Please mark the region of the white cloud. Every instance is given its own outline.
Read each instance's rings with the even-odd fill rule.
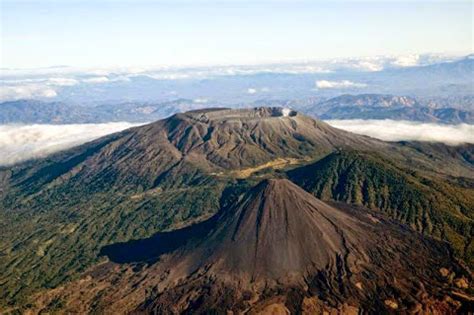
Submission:
[[[248,88],[247,91],[248,94],[255,94],[260,92],[265,93],[269,92],[271,90],[267,87],[262,87],[264,88]]]
[[[195,103],[201,103],[199,104],[207,103],[208,101],[208,99],[204,98],[197,98],[192,101]]]
[[[52,98],[57,96],[57,94],[55,90],[51,89],[43,89],[40,95],[47,98]]]
[[[151,73],[143,74],[146,76],[153,79],[158,80],[182,80],[187,79],[194,78],[198,77],[198,75],[194,76],[194,77],[189,74],[185,73],[169,73],[166,72],[162,73]],[[132,77],[135,76],[139,76],[137,75],[132,75]]]
[[[104,76],[100,76],[102,77],[95,77],[84,79],[83,78],[82,82],[87,83],[105,83],[110,81],[108,77]]]
[[[6,80],[0,81],[0,101],[16,100],[21,99],[50,98],[57,97],[57,87],[73,86],[79,83],[79,81],[73,78],[55,77],[50,78],[34,78],[19,80]]]
[[[353,82],[348,80],[335,81],[319,80],[317,81],[316,82],[316,87],[319,89],[331,89],[358,88],[362,88],[367,86],[366,84]]]
[[[23,99],[42,98],[53,98],[57,96],[56,92],[53,88],[49,87],[39,84],[27,84],[25,85],[18,85],[12,86],[2,85],[0,88],[0,101],[15,100]]]
[[[114,77],[113,76],[110,80],[109,78],[110,81],[118,82],[122,81],[120,82],[129,82],[131,81],[130,76],[126,75],[122,75]]]
[[[76,79],[69,78],[53,77],[54,78],[49,78],[47,82],[48,85],[63,86],[73,86],[79,83]]]
[[[124,122],[119,122],[115,123],[93,124],[46,125],[0,125],[0,157],[0,165],[8,165],[33,158],[42,157],[55,152],[78,145],[105,135],[123,130],[136,125],[138,125]]]
[[[383,65],[379,62],[377,61],[373,61],[361,60],[363,61],[359,61],[354,64],[354,68],[360,69],[361,70],[373,72],[378,71],[380,71],[384,69]]]
[[[418,65],[420,61],[420,56],[415,54],[416,55],[405,55],[396,57],[392,62],[393,65],[401,67],[409,67]]]
[[[415,140],[421,141],[440,142],[449,144],[470,143],[474,143],[474,125],[463,124],[455,125],[446,125],[442,124],[426,123],[407,121],[383,120],[328,120],[326,122],[335,127],[352,132],[369,136],[383,140],[388,141]]]

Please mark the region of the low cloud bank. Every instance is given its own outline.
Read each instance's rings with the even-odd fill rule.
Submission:
[[[419,141],[442,142],[448,144],[474,143],[474,125],[463,124],[455,125],[446,125],[442,124],[426,123],[407,121],[383,120],[327,120],[326,122],[335,127],[352,132],[369,136],[383,140],[388,141],[415,140]]]
[[[115,123],[91,124],[46,125],[37,124],[33,125],[0,125],[0,165],[8,165],[27,160],[32,158],[43,157],[49,154],[87,142],[105,135],[120,131],[138,125],[125,122],[119,122]]]
[[[81,144],[106,135],[139,125],[125,122],[89,124],[47,125],[0,125],[0,165],[8,165],[34,158],[43,157],[49,154]],[[463,124],[457,125],[446,125],[405,121],[383,120],[329,120],[325,122],[335,127],[356,133],[366,135],[386,141],[392,141],[411,140],[443,142],[449,144],[474,143],[474,125]]]
[[[414,54],[412,55],[399,56],[391,63],[393,64],[400,67],[409,67],[416,66],[418,65],[420,60],[420,56],[416,54]]]
[[[108,77],[104,76],[100,76],[102,77],[94,77],[82,80],[83,82],[88,83],[105,83],[110,81]]]
[[[265,93],[269,92],[271,90],[267,87],[262,87],[264,88],[248,88],[247,91],[248,94]]]
[[[348,80],[335,81],[319,80],[317,81],[316,82],[316,87],[319,89],[330,89],[351,88],[363,88],[367,86],[366,84],[353,82]]]
[[[28,85],[8,86],[2,86],[0,90],[0,101],[14,100],[23,99],[48,98],[53,98],[57,96],[55,89],[37,84],[26,84]]]

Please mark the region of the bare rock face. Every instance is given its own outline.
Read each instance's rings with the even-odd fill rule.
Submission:
[[[426,238],[373,212],[344,205],[331,206],[319,200],[287,180],[275,179],[264,181],[243,195],[237,203],[221,210],[217,215],[205,222],[181,230],[158,234],[149,239],[108,246],[101,251],[112,261],[95,267],[81,280],[49,292],[37,298],[35,310],[47,310],[52,301],[60,301],[66,308],[89,312],[117,313],[192,314],[233,312],[266,313],[346,314],[362,312],[373,313],[435,313],[446,314],[464,311],[472,307],[472,300],[464,283],[472,283],[472,275],[454,260],[445,244]],[[461,288],[440,273],[442,267],[457,278],[465,279]]]

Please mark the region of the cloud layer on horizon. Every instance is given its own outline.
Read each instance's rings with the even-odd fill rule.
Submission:
[[[49,154],[87,142],[105,135],[120,131],[138,125],[126,122],[113,122],[115,123],[91,124],[46,125],[37,124],[33,125],[0,125],[0,158],[0,165],[8,165],[34,158],[43,157]]]
[[[56,97],[57,95],[56,90],[46,85],[36,84],[26,84],[22,85],[8,86],[4,85],[0,87],[0,101],[10,101],[22,99],[36,99],[38,98],[42,99],[47,98],[47,99]]]
[[[354,120],[327,120],[326,122],[334,127],[386,141],[398,141],[407,140],[437,142],[441,142],[453,145],[464,143],[474,143],[474,125],[463,124],[455,125],[449,125],[408,121],[384,120],[364,120],[356,119]]]
[[[352,81],[347,80],[335,81],[320,80],[316,81],[316,88],[319,89],[339,89],[358,88],[362,88],[367,87],[367,85],[363,83],[352,82]]]
[[[33,69],[16,69],[0,68],[0,101],[7,101],[27,98],[32,99],[45,99],[59,97],[65,93],[71,93],[71,86],[82,86],[100,85],[104,86],[118,82],[127,83],[138,77],[146,77],[156,80],[177,80],[214,78],[224,76],[253,75],[263,73],[300,74],[323,74],[347,72],[371,72],[394,68],[399,68],[425,65],[456,60],[465,56],[453,55],[428,54],[416,55],[404,55],[344,58],[333,59],[244,65],[186,66],[177,67],[167,66],[154,66],[102,68],[83,68],[63,66]],[[364,84],[345,80],[339,81],[322,81],[316,84],[319,89],[354,88],[364,87]]]

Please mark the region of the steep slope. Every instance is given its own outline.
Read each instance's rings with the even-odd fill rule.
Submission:
[[[474,229],[474,201],[472,185],[466,188],[459,184],[451,183],[434,178],[430,178],[412,170],[408,170],[393,162],[373,153],[348,151],[334,152],[316,163],[293,170],[288,173],[290,179],[319,198],[326,200],[336,200],[366,206],[370,208],[382,210],[398,220],[411,226],[418,231],[436,236],[450,241],[459,256],[465,258],[470,264],[474,264],[474,247],[472,233]]]
[[[315,198],[287,180],[265,180],[242,196],[239,202],[222,210],[210,220],[183,230],[158,234],[149,239],[108,246],[103,251],[110,259],[124,264],[111,263],[100,265],[88,272],[83,279],[36,296],[33,312],[56,310],[62,312],[136,313],[187,314],[242,312],[256,313],[276,309],[297,313],[316,314],[325,311],[382,313],[390,311],[404,312],[417,311],[449,313],[468,309],[472,303],[464,285],[472,281],[470,273],[452,259],[445,245],[428,239],[363,210],[337,209]]]

